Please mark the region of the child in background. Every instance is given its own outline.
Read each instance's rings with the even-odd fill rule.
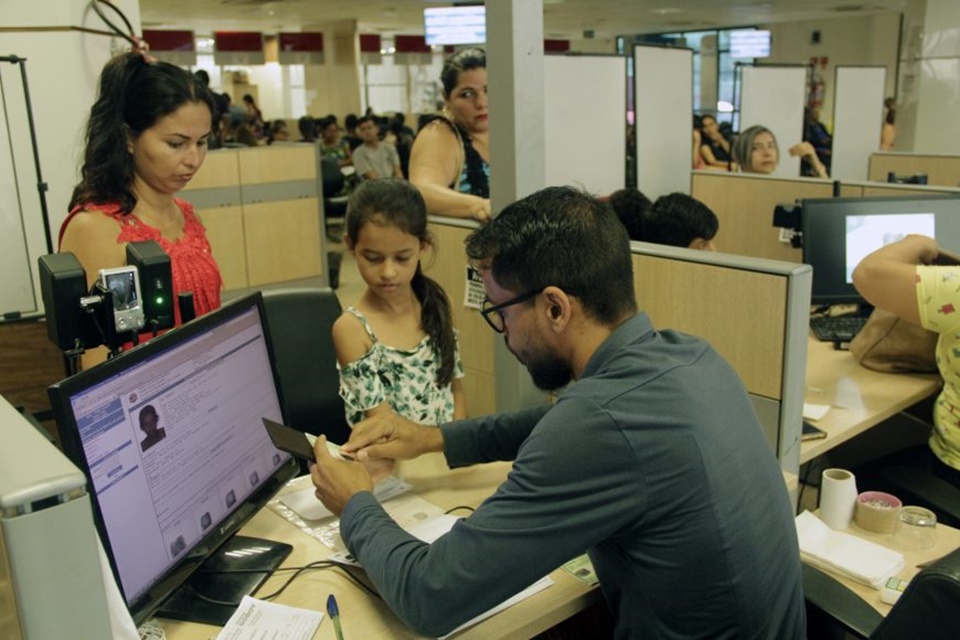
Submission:
[[[422,273],[419,259],[430,243],[425,202],[417,189],[401,179],[385,178],[363,182],[351,196],[347,207],[345,244],[354,257],[367,288],[354,308],[349,306],[334,325],[332,333],[340,374],[340,393],[344,400],[347,420],[350,425],[383,412],[391,411],[417,423],[436,425],[466,417],[466,403],[461,381],[463,374],[449,300],[441,287]]]

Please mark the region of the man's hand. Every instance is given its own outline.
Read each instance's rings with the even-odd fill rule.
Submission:
[[[373,491],[373,480],[362,464],[335,458],[328,452],[326,437],[321,435],[314,445],[315,464],[310,464],[312,481],[316,488],[315,495],[334,515],[340,516],[347,502],[357,493],[365,491]]]
[[[390,412],[380,414],[355,424],[349,441],[342,446],[342,451],[361,461],[388,459],[412,459],[424,453],[443,451],[443,437],[439,428],[417,424]]]

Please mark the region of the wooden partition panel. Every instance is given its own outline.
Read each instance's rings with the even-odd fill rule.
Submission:
[[[437,218],[431,218],[429,227],[434,239],[435,250],[423,260],[425,273],[443,287],[451,301],[454,325],[459,330],[459,344],[465,372],[464,386],[467,394],[468,415],[473,416],[490,414],[496,410],[494,376],[494,341],[502,338],[490,329],[476,309],[464,306],[467,261],[463,243],[467,235],[476,227],[475,223]]]
[[[309,277],[323,277],[325,273],[323,218],[319,169],[319,155],[317,146],[291,144],[241,149],[221,149],[209,153],[203,166],[181,196],[192,202],[205,227],[224,280],[224,287],[227,291]]]
[[[948,195],[960,195],[960,189],[947,187],[878,183],[863,183],[862,188],[863,197],[918,197]]]
[[[639,308],[649,314],[656,328],[677,330],[704,338],[733,366],[750,392],[774,399],[781,397],[785,321],[787,293],[787,279],[783,276],[733,269],[719,266],[634,254],[634,282]]]
[[[789,243],[780,241],[780,229],[773,226],[773,212],[777,204],[790,203],[802,198],[831,198],[833,191],[833,183],[827,180],[805,178],[785,179],[749,174],[735,174],[706,171],[697,171],[692,173],[692,195],[712,209],[719,219],[719,230],[714,242],[718,251],[739,255],[792,262],[802,262],[801,249],[792,247]]]
[[[960,186],[960,156],[915,154],[911,153],[879,152],[871,155],[869,165],[869,180],[877,182],[887,182],[888,173],[892,172],[899,176],[910,176],[916,174],[927,174],[928,185],[955,187]]]

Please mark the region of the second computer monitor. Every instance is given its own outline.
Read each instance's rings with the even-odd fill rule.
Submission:
[[[813,267],[812,302],[816,304],[857,303],[863,301],[852,284],[852,272],[859,262],[868,254],[909,234],[920,234],[934,237],[940,246],[956,251],[960,248],[960,196],[933,196],[927,197],[806,199],[802,201],[803,261]]]

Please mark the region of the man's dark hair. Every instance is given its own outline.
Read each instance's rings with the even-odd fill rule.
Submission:
[[[691,242],[697,238],[712,240],[718,231],[719,225],[717,217],[711,209],[697,199],[683,193],[674,193],[661,197],[654,203],[644,223],[644,241],[682,247],[689,247]]]
[[[570,187],[548,187],[509,205],[491,222],[470,234],[466,240],[466,254],[477,268],[489,268],[495,281],[503,288],[519,294],[553,285],[578,298],[588,314],[601,323],[610,324],[637,310],[633,284],[633,270],[628,234],[609,206],[592,196]]]
[[[358,128],[362,125],[367,122],[372,122],[379,127],[379,123],[376,117],[372,115],[365,115],[358,118],[356,122],[356,127]]]
[[[631,240],[644,240],[643,233],[643,220],[647,215],[652,205],[651,201],[641,192],[634,188],[626,188],[615,191],[608,197],[607,201],[625,227]]]

